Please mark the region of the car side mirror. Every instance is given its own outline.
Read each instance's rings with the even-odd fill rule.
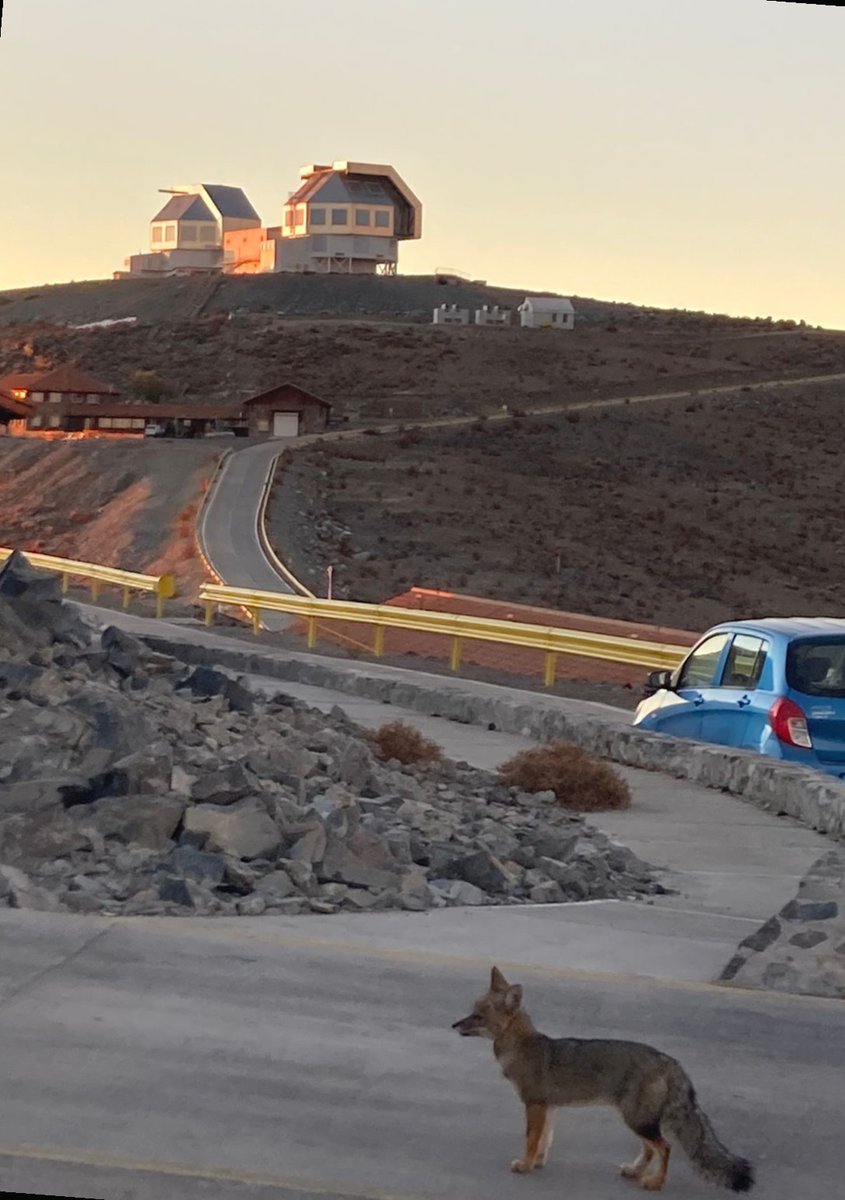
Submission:
[[[643,697],[647,698],[653,695],[658,691],[664,689],[671,689],[672,685],[672,672],[668,670],[664,669],[650,672],[643,689]]]

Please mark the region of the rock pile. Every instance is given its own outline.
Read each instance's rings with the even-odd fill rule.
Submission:
[[[57,580],[34,570],[22,556],[14,555],[0,572],[0,904],[49,910],[120,914],[241,914],[355,911],[630,897],[662,890],[645,864],[543,795],[525,795],[500,786],[492,775],[453,762],[410,767],[376,761],[364,733],[337,708],[327,716],[282,694],[264,701],[222,670],[184,665],[111,626],[97,638],[61,599]]]

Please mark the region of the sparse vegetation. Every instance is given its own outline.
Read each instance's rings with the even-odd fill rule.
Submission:
[[[498,769],[502,783],[528,793],[551,791],[562,805],[579,812],[603,811],[628,808],[630,804],[630,791],[626,782],[607,764],[595,758],[576,745],[563,742],[557,742],[520,752]]]
[[[169,386],[159,376],[154,370],[135,370],[131,377],[131,389],[134,394],[144,401],[153,402],[158,402],[171,394]]]
[[[411,447],[389,433],[376,442],[324,444],[319,462],[304,448],[282,474],[275,512],[304,512],[294,529],[289,522],[278,548],[300,577],[317,583],[329,562],[341,565],[335,580],[337,597],[376,602],[418,586],[622,619],[697,631],[728,618],[794,614],[801,609],[835,617],[841,610],[842,571],[818,548],[845,543],[845,514],[839,501],[841,482],[833,430],[842,418],[838,383],[799,388],[692,398],[525,418],[513,426],[506,420],[431,430]],[[379,577],[364,574],[358,555],[368,552],[383,566]],[[341,559],[339,530],[350,530]]]
[[[382,725],[369,736],[377,757],[384,761],[395,760],[405,765],[441,761],[443,752],[438,745],[423,736],[418,730],[402,721],[399,720]]]

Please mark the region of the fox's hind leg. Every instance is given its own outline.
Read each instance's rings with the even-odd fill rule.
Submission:
[[[554,1118],[555,1110],[549,1106],[547,1112],[546,1119],[540,1142],[538,1158],[535,1169],[539,1169],[545,1166],[548,1160],[550,1151],[554,1140]]]
[[[513,1160],[511,1170],[517,1173],[528,1173],[538,1165],[538,1158],[540,1154],[540,1147],[546,1125],[547,1116],[550,1111],[549,1106],[545,1104],[525,1104],[526,1120],[525,1150],[522,1158]]]
[[[658,1166],[651,1173],[641,1175],[639,1182],[642,1189],[658,1191],[663,1188],[667,1176],[671,1147],[661,1136],[653,1143],[654,1153],[660,1160]]]
[[[620,1169],[623,1176],[636,1180],[644,1190],[662,1190],[667,1176],[671,1148],[668,1142],[662,1137],[659,1121],[647,1122],[635,1121],[622,1108],[622,1115],[628,1125],[641,1139],[643,1146],[643,1151],[635,1163],[623,1165]],[[659,1161],[655,1169],[650,1169],[656,1157]]]
[[[622,1164],[620,1167],[620,1173],[623,1177],[632,1179],[639,1180],[648,1168],[654,1156],[655,1152],[654,1148],[651,1142],[643,1140],[641,1153],[635,1161],[631,1163]]]

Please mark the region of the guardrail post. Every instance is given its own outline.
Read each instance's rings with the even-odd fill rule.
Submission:
[[[69,590],[70,584],[70,577],[68,573],[62,573],[61,580],[61,588],[62,594],[67,594]]]
[[[252,623],[252,627],[254,635],[259,635],[261,630],[261,610],[257,608],[253,608],[251,611]]]
[[[99,595],[101,585],[99,579],[90,579],[90,591],[92,600],[96,602]]]
[[[130,604],[131,594],[130,588],[127,586],[123,588],[122,608],[128,609]]]
[[[316,646],[317,640],[317,623],[315,617],[308,617],[307,634],[307,648],[312,649]]]
[[[213,614],[216,606],[214,601],[208,601],[204,601],[205,617],[205,625],[209,627],[213,624]]]
[[[163,615],[164,600],[172,598],[176,595],[175,580],[173,574],[166,574],[159,577],[156,587],[156,594],[157,598],[156,607],[156,617],[161,619]]]
[[[383,656],[384,648],[385,626],[378,625],[375,630],[373,653],[377,657]]]
[[[460,637],[455,636],[452,641],[450,665],[452,671],[456,673],[460,670],[461,662],[462,641]]]
[[[557,656],[554,652],[548,652],[545,657],[544,678],[544,686],[548,687],[552,687],[555,681]]]

